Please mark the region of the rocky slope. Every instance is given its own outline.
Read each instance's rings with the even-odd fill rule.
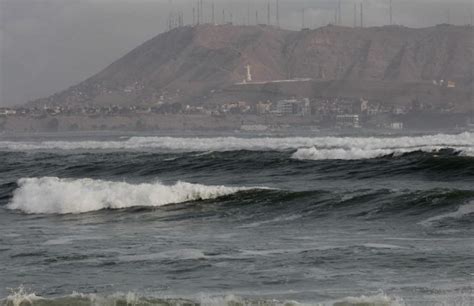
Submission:
[[[159,101],[197,103],[213,93],[218,92],[245,78],[245,66],[250,63],[254,82],[299,78],[310,78],[321,81],[336,80],[355,81],[416,82],[429,82],[440,79],[457,81],[458,87],[472,87],[474,64],[474,33],[472,27],[441,25],[432,28],[416,29],[394,26],[367,28],[353,28],[329,26],[314,30],[288,31],[266,26],[203,25],[194,27],[183,27],[159,35],[135,49],[96,75],[81,83],[53,96],[33,102],[37,104],[67,105],[100,104],[154,104]]]

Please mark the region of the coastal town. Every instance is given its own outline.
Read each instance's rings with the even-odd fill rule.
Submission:
[[[269,100],[259,101],[255,103],[247,101],[236,101],[220,104],[191,105],[187,104],[159,102],[152,106],[134,105],[130,106],[116,105],[101,106],[87,105],[81,107],[65,106],[24,107],[6,108],[0,108],[0,129],[5,129],[5,121],[19,119],[34,121],[48,120],[53,123],[59,118],[66,120],[70,118],[85,118],[98,122],[90,129],[95,130],[115,129],[120,128],[102,124],[111,118],[147,118],[152,121],[155,116],[159,122],[160,118],[177,116],[193,118],[198,117],[202,120],[240,118],[240,129],[250,131],[265,131],[276,127],[307,126],[319,128],[353,129],[370,128],[401,130],[408,128],[416,128],[416,125],[412,125],[414,118],[423,118],[423,123],[429,118],[438,119],[442,118],[450,122],[445,124],[452,127],[470,127],[473,121],[470,114],[459,114],[454,105],[448,104],[441,107],[413,100],[410,105],[399,106],[385,104],[381,101],[358,98],[330,97],[319,97],[315,98],[290,98],[273,101]],[[154,128],[139,124],[134,126],[120,126],[126,129],[152,129]],[[77,130],[76,125],[72,124],[67,130]],[[56,124],[52,123],[48,128],[54,130]]]
[[[21,106],[0,108],[0,132],[144,130],[180,130],[283,131],[295,128],[308,130],[333,129],[357,131],[363,129],[412,130],[435,129],[472,129],[474,125],[474,102],[472,72],[464,68],[465,53],[449,53],[449,44],[440,49],[440,55],[457,70],[441,69],[428,51],[423,56],[417,55],[426,61],[409,64],[411,59],[404,51],[404,46],[419,44],[416,33],[438,37],[444,41],[454,33],[460,36],[460,51],[469,41],[471,27],[441,25],[431,28],[427,32],[395,26],[376,28],[346,28],[329,25],[312,31],[285,31],[262,25],[248,27],[208,24],[193,27],[183,26],[162,34],[123,57],[101,72],[78,84],[56,94],[29,102]],[[353,39],[355,34],[371,42],[369,50],[359,47],[348,52],[341,44]],[[177,52],[179,45],[168,45],[168,40],[179,41],[179,38],[188,43],[186,52]],[[229,36],[240,37],[246,43],[236,44],[225,39]],[[391,42],[391,48],[381,48],[388,36]],[[426,39],[426,50],[434,48],[434,42]],[[277,49],[266,47],[274,44],[279,45]],[[289,48],[293,50],[290,55],[283,51]],[[397,54],[407,58],[402,61]],[[287,45],[292,40],[296,45]],[[268,43],[261,44],[259,38]],[[404,44],[397,38],[403,37]]]

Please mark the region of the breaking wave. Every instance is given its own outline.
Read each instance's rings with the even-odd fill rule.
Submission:
[[[333,159],[342,160],[349,160],[370,159],[391,156],[401,156],[405,154],[417,152],[432,153],[438,153],[443,150],[452,148],[437,146],[428,146],[426,147],[396,148],[358,148],[356,147],[347,149],[345,148],[323,149],[319,149],[315,147],[298,149],[292,156],[292,158],[300,160],[329,160]],[[467,147],[457,147],[459,148],[453,149],[455,153],[464,156],[474,156],[474,149]]]
[[[264,187],[234,187],[193,184],[185,182],[178,182],[173,185],[166,185],[159,182],[135,184],[86,178],[76,179],[68,179],[53,177],[21,178],[12,189],[6,208],[21,211],[28,214],[78,214],[103,210],[115,210],[131,208],[150,208],[196,201],[219,199],[215,217],[220,218],[218,211],[235,211],[239,214],[249,216],[249,222],[241,225],[243,227],[256,227],[291,221],[302,218],[318,218],[329,213],[336,213],[340,217],[363,216],[373,218],[381,218],[400,214],[425,216],[418,221],[420,225],[427,226],[446,219],[462,219],[474,214],[474,192],[470,190],[446,189],[411,190],[395,190],[379,189],[371,191],[363,190],[345,192],[316,189],[302,191],[275,189]],[[457,207],[455,211],[445,212],[450,207]],[[440,210],[438,215],[433,216],[432,212]],[[189,218],[186,213],[179,218]],[[200,212],[196,211],[192,216],[198,216]],[[428,218],[424,214],[431,214]]]
[[[0,141],[0,149],[17,151],[40,150],[143,150],[149,149],[158,150],[191,152],[228,151],[244,150],[255,151],[263,151],[272,150],[277,151],[298,150],[293,157],[300,159],[349,159],[372,158],[392,154],[406,153],[416,151],[431,152],[447,148],[453,149],[462,155],[474,156],[474,133],[465,132],[461,134],[454,135],[442,134],[422,136],[387,137],[291,137],[281,138],[277,137],[255,138],[223,137],[194,138],[178,137],[133,137],[125,140],[115,141],[34,141],[27,142],[5,141]]]
[[[123,293],[119,292],[108,295],[75,293],[65,296],[54,298],[45,298],[29,292],[22,287],[14,291],[4,301],[0,300],[0,305],[10,306],[25,305],[94,305],[171,305],[220,306],[249,306],[253,305],[268,306],[282,306],[325,305],[342,306],[363,305],[398,306],[406,305],[402,299],[398,297],[389,296],[383,293],[374,295],[355,297],[348,297],[338,300],[319,303],[302,303],[290,300],[282,301],[271,299],[245,298],[231,294],[223,295],[215,295],[201,294],[195,297],[146,297],[133,292]]]
[[[339,306],[362,305],[374,305],[399,306],[406,305],[401,298],[397,298],[391,297],[383,293],[379,293],[379,294],[371,296],[364,296],[364,295],[357,297],[347,297],[333,304],[336,306],[341,305]]]
[[[192,201],[211,199],[233,194],[241,191],[250,190],[250,188],[217,186],[210,186],[180,182],[170,186],[164,185],[158,182],[154,183],[131,184],[124,182],[116,182],[88,179],[79,179],[73,180],[54,177],[44,177],[42,178],[23,178],[18,181],[18,188],[14,191],[12,201],[6,206],[10,209],[19,210],[31,214],[76,214],[106,209],[122,209],[132,207],[155,207]]]
[[[419,223],[424,226],[428,226],[436,222],[439,222],[446,219],[459,219],[465,217],[469,215],[474,215],[474,201],[471,201],[470,203],[462,205],[455,211],[453,212],[447,213],[432,217],[421,222]]]

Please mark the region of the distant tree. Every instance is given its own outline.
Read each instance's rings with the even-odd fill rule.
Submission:
[[[183,108],[182,104],[180,103],[175,103],[171,104],[171,113],[176,114],[181,112]]]

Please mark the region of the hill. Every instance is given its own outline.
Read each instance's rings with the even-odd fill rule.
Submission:
[[[474,56],[473,27],[444,25],[421,29],[392,26],[365,28],[355,28],[328,26],[313,30],[290,31],[268,26],[236,26],[228,25],[206,25],[181,27],[159,35],[138,47],[99,73],[79,84],[50,97],[31,102],[38,105],[108,105],[112,104],[127,105],[153,105],[159,102],[175,102],[197,104],[210,100],[212,96],[222,98],[230,87],[232,95],[236,96],[236,83],[242,82],[246,75],[246,65],[251,65],[252,81],[259,83],[272,81],[280,95],[293,94],[292,90],[286,94],[284,85],[279,86],[276,80],[311,79],[315,88],[332,81],[339,81],[336,93],[355,87],[364,87],[364,81],[376,87],[380,84],[401,87],[391,92],[403,92],[404,84],[423,84],[422,88],[436,80],[449,80],[456,83],[457,88],[471,88],[473,84]],[[255,91],[256,86],[240,86],[237,95]],[[313,89],[309,94],[318,95]]]

